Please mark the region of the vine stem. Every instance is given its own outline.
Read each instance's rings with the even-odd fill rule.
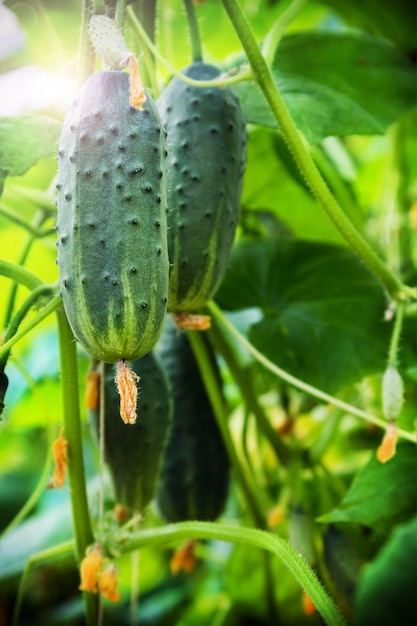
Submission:
[[[270,66],[272,65],[278,45],[288,25],[304,7],[308,0],[293,0],[276,21],[265,38],[262,49],[262,53],[266,63]]]
[[[191,538],[223,541],[243,544],[263,549],[277,556],[292,574],[311,599],[328,626],[345,626],[345,622],[342,616],[307,562],[288,542],[267,531],[214,522],[182,522],[152,529],[148,529],[126,536],[122,530],[118,546],[121,552],[132,551],[143,547],[158,546],[169,544]]]
[[[247,476],[238,457],[234,443],[230,433],[226,419],[223,400],[215,373],[208,354],[207,346],[200,332],[196,331],[189,331],[188,337],[202,376],[223,440],[225,444],[235,478],[244,496],[254,522],[258,528],[266,529],[267,525],[258,496],[253,483]],[[265,555],[264,566],[266,586],[266,599],[269,613],[273,622],[279,625],[279,618],[273,591],[273,580],[268,555]]]
[[[202,61],[203,57],[201,40],[195,11],[194,6],[193,0],[184,0],[189,26],[191,44],[192,56],[193,62],[197,62]]]
[[[35,274],[21,266],[17,264],[1,259],[0,260],[0,275],[11,279],[18,283],[19,283],[31,290],[43,284],[41,279]]]
[[[253,72],[254,77],[265,96],[272,111],[281,129],[294,158],[313,194],[346,240],[381,283],[393,300],[406,300],[417,296],[416,290],[405,285],[378,256],[372,248],[347,217],[327,186],[313,160],[305,146],[304,141],[297,129],[274,81],[271,70],[263,56],[257,42],[237,0],[222,0],[223,5],[229,17],[246,53]]]
[[[258,400],[254,391],[251,377],[240,364],[237,356],[230,343],[222,333],[218,327],[217,319],[213,316],[211,327],[208,333],[216,350],[224,359],[235,381],[239,388],[248,410],[253,413],[260,429],[268,440],[277,457],[284,466],[288,465],[291,455],[289,448],[279,437],[276,431],[271,425],[262,408],[259,404]]]
[[[76,553],[78,565],[85,556],[87,547],[93,543],[94,539],[89,515],[85,476],[80,419],[76,346],[75,340],[64,311],[62,305],[57,311],[60,357],[62,401],[65,438],[68,443],[68,471]],[[86,615],[86,621],[89,626],[95,626],[97,622],[97,597],[87,591],[83,593]]]
[[[19,326],[29,311],[36,302],[39,299],[53,293],[53,287],[50,285],[41,285],[32,290],[32,291],[23,303],[12,319],[7,329],[4,339],[4,343],[8,342],[16,333]],[[5,368],[10,352],[4,352],[0,358],[0,371]]]
[[[190,85],[200,87],[211,87],[215,86],[222,87],[244,81],[254,79],[250,69],[246,69],[233,76],[222,77],[206,81],[202,81],[193,79],[176,70],[176,68],[162,55],[150,39],[137,18],[130,4],[126,9],[132,24],[138,35],[143,41],[152,53],[156,59],[174,75],[184,82]]]
[[[0,346],[0,358],[11,349],[12,346],[14,345],[33,329],[41,322],[53,312],[57,310],[62,303],[62,300],[60,296],[56,296],[51,299],[49,303],[44,306],[22,329],[15,333],[13,337]]]
[[[34,566],[44,561],[52,559],[61,556],[69,554],[74,551],[74,542],[70,540],[66,542],[50,548],[47,548],[30,556],[27,561],[21,578],[19,584],[16,601],[14,608],[12,620],[12,626],[16,626],[18,623],[19,614],[23,599],[25,589],[30,571]]]
[[[404,311],[404,306],[401,302],[396,309],[395,315],[394,326],[390,342],[388,360],[388,365],[396,367],[398,358],[398,349],[401,332],[402,328]]]
[[[339,408],[348,413],[356,416],[376,425],[385,431],[386,427],[386,421],[361,410],[298,379],[276,365],[268,359],[251,344],[234,326],[227,318],[218,306],[211,300],[207,306],[212,316],[216,318],[223,327],[242,344],[255,359],[271,372],[291,385],[310,395]],[[399,428],[396,430],[400,436],[414,443],[417,443],[417,435]]]

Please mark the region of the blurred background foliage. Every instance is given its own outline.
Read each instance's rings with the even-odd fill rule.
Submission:
[[[236,85],[248,122],[248,155],[238,235],[229,270],[216,299],[236,325],[269,358],[298,377],[371,412],[380,414],[380,383],[388,349],[391,326],[383,321],[386,302],[378,284],[347,248],[344,241],[311,194],[257,88],[252,82]],[[405,443],[383,473],[373,455],[382,433],[330,406],[325,406],[273,378],[247,355],[241,355],[242,364],[274,429],[293,445],[293,462],[284,469],[248,414],[238,386],[221,360],[230,423],[242,463],[250,470],[262,496],[265,514],[279,508],[273,530],[290,539],[301,553],[312,554],[311,562],[354,626],[411,625],[414,617],[416,534],[415,446]],[[326,0],[308,3],[290,25],[274,61],[273,72],[295,121],[310,142],[312,155],[337,198],[373,247],[408,284],[416,284],[417,252],[417,112],[415,106],[416,27],[414,3],[407,0],[390,3]],[[0,203],[0,259],[23,264],[48,284],[57,281],[55,234],[55,148],[63,116],[74,92],[80,17],[80,1],[7,2],[0,3],[0,175],[5,181]],[[0,624],[9,624],[17,587],[28,557],[72,538],[68,488],[53,491],[43,489],[51,470],[49,450],[62,422],[56,318],[50,316],[14,347],[6,368],[9,383],[0,428],[0,589]],[[226,625],[269,624],[263,555],[248,547],[212,542],[198,544],[199,563],[193,574],[170,574],[170,552],[147,548],[140,553],[139,624]],[[28,577],[20,624],[82,624],[83,610],[75,562],[71,553],[35,566]],[[239,40],[218,0],[196,5],[206,61],[228,69],[245,62]],[[161,53],[178,69],[191,62],[186,13],[181,0],[160,0],[155,40]],[[405,320],[399,360],[407,400],[399,424],[407,430],[415,430],[417,395],[416,311]],[[274,594],[283,626],[319,624],[318,614],[308,615],[300,589],[280,563],[273,561]],[[288,3],[276,0],[241,0],[257,40],[261,41]],[[128,623],[132,565],[130,554],[118,559],[123,599],[119,606],[105,606],[106,624]],[[84,450],[92,512],[97,514],[98,458],[83,408]],[[252,524],[239,494],[233,486],[223,518]],[[5,320],[12,281],[0,275],[0,320]],[[80,399],[84,397],[88,356],[79,350]],[[17,524],[12,521],[34,492],[40,494],[26,518]],[[141,52],[130,21],[125,34],[136,54]],[[158,84],[162,90],[170,71],[158,64]],[[154,506],[148,513],[146,525],[162,523]],[[378,504],[368,492],[369,483],[384,496]],[[106,486],[106,506],[110,511],[114,499],[109,482]],[[18,287],[16,309],[28,293]],[[146,0],[132,4],[137,11]],[[387,518],[381,528],[381,510]]]

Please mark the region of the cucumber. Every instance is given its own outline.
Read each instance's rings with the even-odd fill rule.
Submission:
[[[129,105],[129,74],[116,70],[96,72],[87,80],[65,118],[58,150],[58,218],[57,222],[60,287],[66,314],[76,339],[92,357],[111,364],[121,359],[133,361],[150,351],[159,337],[166,311],[168,292],[168,259],[166,209],[166,135],[154,102],[149,94],[141,111]]]
[[[168,240],[170,267],[168,310],[190,312],[199,309],[213,296],[225,273],[238,219],[246,153],[246,126],[238,98],[229,87],[223,88],[216,87],[204,88],[191,86],[174,77],[157,100],[157,106],[164,126],[168,133],[167,183],[168,195]],[[187,76],[197,80],[208,80],[218,77],[220,73],[216,67],[196,61],[181,72]]]
[[[172,522],[191,520],[214,521],[222,512],[227,498],[230,476],[230,467],[227,453],[189,341],[185,333],[178,334],[173,323],[168,319],[161,338],[155,349],[160,358],[171,383],[174,407],[173,422],[163,460],[157,493],[157,504],[162,515],[167,521]]]
[[[4,404],[4,399],[8,386],[8,378],[4,371],[0,369],[0,417],[2,413],[5,405]]]
[[[114,382],[114,368],[106,363],[104,367],[105,374],[104,391],[105,404],[104,423],[104,436],[105,458],[111,476],[117,503],[130,512],[142,513],[153,497],[161,465],[162,456],[166,443],[172,417],[172,403],[167,378],[159,362],[152,352],[132,363],[132,370],[141,374],[141,404],[137,421],[131,425],[124,424],[119,418],[119,398]],[[99,419],[100,403],[95,410],[87,409],[90,425],[97,441],[99,437]]]

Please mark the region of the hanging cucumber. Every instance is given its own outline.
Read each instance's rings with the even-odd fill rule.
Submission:
[[[141,408],[139,416],[135,424],[127,427],[119,418],[119,398],[114,383],[114,368],[107,363],[104,367],[105,374],[104,389],[104,437],[105,459],[108,465],[114,488],[117,503],[131,512],[142,513],[153,497],[161,464],[162,456],[166,443],[172,416],[172,404],[167,379],[162,368],[152,352],[132,363],[132,370],[141,374]],[[89,420],[97,441],[99,437],[99,420],[100,404],[92,402],[90,392],[88,406]],[[97,370],[93,370],[93,374],[97,374]]]
[[[168,261],[166,219],[166,138],[156,106],[146,89],[146,101],[141,109],[130,105],[129,74],[118,70],[96,72],[87,80],[66,116],[59,144],[58,161],[58,219],[57,224],[60,285],[65,310],[74,335],[87,352],[96,359],[111,363],[121,359],[133,361],[150,351],[158,339],[166,312],[168,291]]]
[[[213,296],[225,273],[238,219],[245,161],[246,145],[246,126],[238,99],[229,87],[221,88],[217,87],[203,88],[189,85],[175,77],[162,93],[157,102],[162,121],[168,133],[167,183],[168,195],[168,237],[170,269],[168,309],[175,312],[190,312],[198,310]],[[188,77],[198,80],[208,80],[219,77],[220,72],[216,67],[200,62],[194,62],[182,71]]]
[[[170,434],[164,456],[157,495],[157,502],[162,515],[170,522],[182,521],[195,519],[205,521],[215,520],[222,512],[227,497],[230,471],[228,458],[218,426],[187,336],[183,333],[179,334],[171,321],[167,320],[161,339],[156,348],[171,384],[174,406],[173,421]]]

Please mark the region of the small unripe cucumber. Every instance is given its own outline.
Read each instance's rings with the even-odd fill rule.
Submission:
[[[172,404],[166,375],[152,352],[132,364],[132,370],[141,375],[141,404],[137,421],[130,425],[124,424],[119,415],[119,398],[114,382],[114,369],[110,364],[105,364],[105,390],[104,436],[105,458],[113,483],[117,504],[130,511],[142,513],[154,496],[157,480],[160,470],[163,452],[165,448],[172,416]],[[97,441],[99,437],[99,414],[100,406],[95,410],[89,410],[89,420]]]
[[[110,70],[95,73],[87,80],[65,118],[59,145],[58,160],[58,260],[61,294],[68,319],[76,338],[88,353],[96,359],[111,363],[121,359],[132,361],[149,352],[159,337],[166,311],[168,291],[168,262],[166,216],[166,137],[156,107],[149,93],[142,111],[129,105],[129,74]]]
[[[395,420],[400,416],[404,399],[404,395],[403,382],[397,368],[393,365],[389,365],[385,371],[383,376],[382,387],[382,397],[383,411],[384,415],[387,420]]]
[[[226,501],[230,477],[230,466],[228,456],[190,344],[186,334],[178,334],[171,320],[167,320],[161,339],[156,348],[171,384],[174,407],[173,421],[166,449],[164,455],[157,494],[157,504],[163,516],[170,522],[192,520],[213,521],[222,513]],[[213,355],[213,366],[216,366]]]
[[[170,274],[168,307],[170,311],[194,311],[200,308],[213,296],[225,273],[238,219],[246,152],[246,126],[238,99],[229,87],[221,88],[217,87],[203,88],[188,85],[175,77],[162,93],[157,102],[162,121],[168,133],[167,185],[168,193],[168,239],[170,263]],[[197,80],[210,80],[219,76],[220,72],[216,67],[200,62],[196,62],[181,71],[187,76]]]

